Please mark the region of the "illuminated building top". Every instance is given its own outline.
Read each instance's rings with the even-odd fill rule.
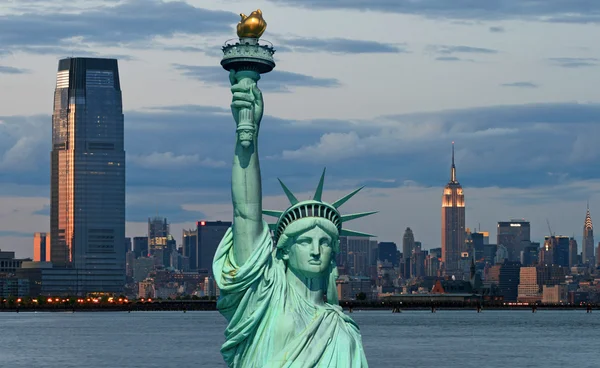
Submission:
[[[584,229],[587,230],[593,230],[593,226],[592,222],[589,208],[589,204],[588,203],[587,211],[584,224]]]
[[[456,172],[454,149],[454,142],[452,142],[452,159],[450,180],[444,189],[442,203],[442,207],[464,207],[464,196],[462,187],[457,179]]]

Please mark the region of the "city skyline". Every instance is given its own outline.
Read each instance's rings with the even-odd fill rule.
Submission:
[[[264,186],[266,207],[279,208],[286,204],[274,177],[278,176],[306,198],[323,166],[327,166],[331,184],[323,199],[332,199],[361,184],[367,185],[363,196],[346,211],[369,207],[381,213],[360,223],[358,230],[375,233],[378,241],[401,242],[404,229],[409,226],[425,249],[440,246],[439,190],[447,180],[447,145],[457,140],[456,159],[468,197],[466,227],[489,231],[493,240],[497,222],[521,217],[531,222],[531,241],[542,241],[547,234],[546,217],[557,234],[575,234],[581,251],[581,226],[588,198],[592,217],[600,204],[600,174],[594,164],[600,154],[593,139],[600,128],[594,124],[600,114],[599,93],[590,87],[600,80],[598,50],[593,37],[596,20],[584,17],[589,10],[574,4],[555,8],[539,5],[525,11],[515,2],[515,12],[489,10],[485,12],[469,11],[458,4],[442,6],[437,13],[419,5],[385,9],[384,2],[370,2],[371,12],[341,7],[338,12],[327,11],[341,5],[328,1],[310,9],[295,6],[290,20],[288,5],[302,5],[302,1],[258,1],[253,5],[273,14],[265,38],[274,42],[279,70],[261,83],[272,107],[261,129],[265,135]],[[0,98],[5,102],[0,113],[0,187],[1,203],[0,248],[31,257],[34,232],[49,232],[49,159],[52,110],[47,98],[54,88],[56,61],[65,56],[117,56],[124,90],[128,160],[127,236],[145,235],[147,217],[157,212],[171,221],[174,235],[200,220],[230,220],[228,181],[229,171],[227,133],[231,123],[225,102],[229,93],[217,64],[222,37],[231,33],[244,3],[160,2],[69,2],[70,15],[57,10],[61,2],[40,2],[6,5],[0,11],[3,27],[0,39]],[[96,24],[111,24],[115,32],[107,32]],[[549,140],[560,142],[550,152],[546,148]],[[46,24],[44,29],[29,26],[31,22]],[[70,21],[72,27],[64,29],[62,21]],[[364,28],[351,27],[359,19]],[[536,47],[535,56],[530,52],[532,41]],[[290,90],[280,90],[283,82]]]

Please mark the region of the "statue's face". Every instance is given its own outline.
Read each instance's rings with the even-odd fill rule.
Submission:
[[[316,277],[320,276],[327,271],[330,265],[333,252],[332,243],[332,238],[323,230],[317,226],[296,237],[295,241],[289,249],[287,256],[287,265],[292,271],[303,274],[306,277]]]

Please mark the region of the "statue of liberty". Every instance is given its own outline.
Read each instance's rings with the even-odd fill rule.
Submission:
[[[269,368],[281,367],[294,368],[323,367],[364,368],[368,366],[363,349],[358,325],[339,308],[336,284],[338,275],[335,257],[339,250],[339,235],[370,236],[363,233],[342,229],[343,222],[375,213],[369,212],[342,216],[337,209],[358,192],[360,188],[331,204],[322,201],[324,171],[312,200],[301,201],[280,181],[282,187],[291,205],[286,211],[263,210],[260,167],[258,152],[259,142],[258,135],[264,107],[262,94],[257,85],[260,69],[237,70],[229,67],[233,96],[231,106],[237,130],[232,171],[232,195],[234,222],[220,243],[213,260],[213,272],[221,292],[217,307],[229,323],[225,332],[226,340],[220,351],[229,367],[240,368]],[[242,28],[245,19],[255,18],[251,25],[262,24],[262,31],[248,30],[240,35],[240,24],[237,31],[241,41],[233,47],[247,46],[246,39],[258,38],[266,26],[259,10],[248,17],[242,15]],[[276,224],[268,225],[263,219],[263,214],[279,218]]]

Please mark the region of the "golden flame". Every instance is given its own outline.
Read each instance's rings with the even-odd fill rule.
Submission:
[[[259,8],[258,10],[254,11],[248,16],[242,13],[240,14],[241,20],[237,26],[237,34],[239,38],[260,38],[266,29],[267,25],[266,21],[262,18],[262,12]]]

